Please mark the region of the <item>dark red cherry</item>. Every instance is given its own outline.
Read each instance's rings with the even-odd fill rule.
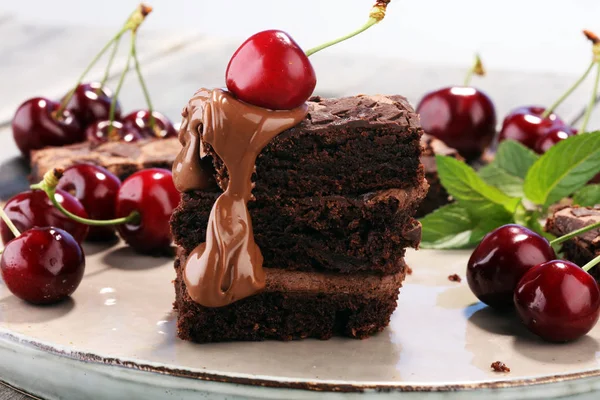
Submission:
[[[241,100],[256,106],[276,110],[290,110],[303,104],[312,94],[316,85],[316,77],[315,72],[308,58],[300,47],[287,33],[277,30],[266,30],[253,35],[240,46],[233,55],[228,65],[226,73],[226,82],[228,90]]]
[[[426,94],[417,107],[417,112],[420,116],[421,124],[425,132],[434,136],[446,143],[450,147],[455,148],[466,160],[473,160],[479,158],[492,141],[496,132],[496,114],[492,100],[483,92],[471,87],[449,87]]]
[[[150,114],[148,110],[139,110],[131,113],[122,118],[122,122],[125,128],[137,130],[143,138],[162,138],[177,137],[178,134],[170,120],[166,116],[154,110],[152,113],[155,122],[154,129],[151,128],[150,123]]]
[[[173,211],[180,201],[180,193],[176,190],[170,170],[153,168],[137,172],[124,181],[118,193],[116,209],[116,217],[126,217],[134,211],[140,212],[140,219],[135,223],[119,225],[118,230],[125,241],[136,251],[145,254],[159,254],[168,252],[171,246],[172,238],[169,222]]]
[[[556,114],[552,113],[547,118],[541,118],[546,108],[535,106],[527,106],[518,108],[510,112],[505,119],[499,137],[499,141],[508,140],[514,140],[519,142],[533,150],[535,150],[537,142],[552,128],[556,126],[564,125],[564,123]]]
[[[66,231],[53,227],[45,227],[41,228],[33,228],[24,232],[17,238],[9,242],[5,248],[0,261],[0,271],[4,282],[9,290],[16,296],[23,300],[36,304],[48,304],[60,301],[71,295],[77,288],[82,280],[85,268],[85,260],[83,250],[77,241]]]
[[[490,306],[499,309],[503,309],[511,307],[513,303],[513,292],[518,282],[528,270],[538,264],[557,258],[554,251],[547,240],[538,234],[522,226],[510,224],[498,228],[486,235],[471,255],[468,263],[466,276],[470,288],[478,299]]]
[[[40,190],[33,190],[20,193],[8,200],[3,209],[19,231],[23,232],[34,227],[45,227],[52,226],[69,232],[78,242],[82,242],[85,238],[88,232],[88,226],[76,222],[66,216],[53,206],[45,193]],[[66,209],[72,213],[84,218],[89,217],[83,206],[78,200],[68,193],[58,189],[55,196],[58,202]],[[6,244],[15,237],[3,220],[0,223],[0,233],[3,243]]]
[[[104,87],[98,82],[83,83],[78,86],[67,106],[77,118],[84,128],[97,121],[109,119],[111,103],[113,98],[112,93],[108,88]],[[121,113],[121,106],[117,100],[114,116],[114,120],[119,120]]]
[[[16,145],[24,156],[28,158],[30,151],[50,146],[61,146],[84,141],[85,136],[77,120],[69,110],[64,110],[60,115],[56,112],[60,107],[59,103],[41,97],[37,97],[28,100],[21,104],[17,110],[12,120],[12,127],[13,135]]]
[[[117,194],[121,185],[120,179],[106,169],[102,167],[89,164],[79,164],[67,168],[58,183],[57,188],[69,193],[79,200],[85,209],[90,219],[103,220],[114,219]],[[90,226],[87,240],[98,241],[109,240],[115,237],[115,227],[111,226]]]
[[[537,140],[535,147],[535,152],[542,154],[549,150],[553,146],[559,142],[568,138],[569,137],[576,135],[577,131],[575,129],[563,124],[558,124],[548,129],[544,135]]]
[[[85,131],[85,135],[88,140],[95,143],[104,143],[112,141],[134,142],[142,139],[141,134],[136,130],[130,128],[124,127],[122,123],[118,121],[111,122],[107,120],[103,120],[90,124]]]
[[[522,321],[530,331],[548,341],[557,342],[572,341],[588,333],[598,321],[600,313],[600,291],[597,283],[591,275],[571,262],[559,260],[554,260],[532,267],[522,278],[514,291],[514,303],[517,311]]]

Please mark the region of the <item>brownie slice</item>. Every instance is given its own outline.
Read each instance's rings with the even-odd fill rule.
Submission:
[[[594,208],[573,206],[560,209],[555,212],[552,217],[548,219],[546,226],[546,230],[556,236],[562,236],[576,230],[600,221],[600,205]],[[562,250],[566,258],[580,266],[584,265],[600,254],[600,229],[594,229],[570,240],[563,243]],[[600,268],[594,268],[589,271],[600,282]]]
[[[420,186],[412,189],[391,189],[355,197],[338,195],[318,197],[267,199],[259,197],[248,205],[252,217],[255,239],[263,254],[265,267],[273,267],[296,270],[332,270],[346,273],[367,270],[388,273],[398,272],[406,247],[418,247],[421,235],[420,223],[411,217],[427,191],[427,184],[424,180]],[[173,214],[171,223],[175,242],[188,253],[205,240],[207,223],[211,208],[219,193],[213,192],[192,191],[184,194],[180,204]]]
[[[429,191],[420,206],[415,217],[420,218],[434,211],[444,205],[448,204],[451,200],[450,196],[442,185],[437,172],[437,167],[435,157],[437,155],[443,155],[452,157],[462,161],[464,160],[455,149],[449,147],[441,141],[430,135],[424,134],[422,137],[423,151],[421,161],[424,167],[426,178],[429,184]]]
[[[129,143],[123,142],[111,142],[100,144],[85,142],[62,147],[54,147],[36,150],[31,153],[31,170],[30,181],[35,182],[40,181],[46,172],[55,168],[64,168],[81,163],[89,163],[105,167],[111,172],[122,179],[144,168],[160,168],[171,169],[173,162],[181,147],[177,138],[147,140]]]
[[[252,193],[257,197],[265,196],[296,197],[341,194],[354,195],[393,188],[407,188],[419,186],[425,174],[419,159],[421,152],[420,138],[423,133],[417,116],[405,98],[398,96],[361,96],[332,99],[312,98],[308,103],[309,111],[307,117],[299,124],[275,137],[260,154],[256,162],[255,187]],[[216,178],[223,191],[227,186],[228,174],[224,164],[208,144],[204,142],[208,155],[212,157],[216,172]]]
[[[190,298],[182,275],[185,258],[181,253],[174,263],[177,275],[175,282],[176,297],[174,306],[178,313],[177,325],[179,338],[200,343],[238,340],[259,341],[267,339],[288,340],[308,338],[328,339],[335,334],[356,338],[364,338],[381,331],[389,324],[390,317],[396,307],[398,293],[405,276],[405,268],[393,275],[380,276],[366,273],[347,275],[328,273],[290,271],[266,268],[266,287],[264,291],[256,295],[243,299],[224,307],[214,308],[203,307]]]

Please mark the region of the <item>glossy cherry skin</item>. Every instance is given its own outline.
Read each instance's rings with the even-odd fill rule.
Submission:
[[[596,324],[600,315],[600,290],[594,278],[575,264],[568,261],[558,260],[554,260],[532,267],[522,278],[514,291],[514,303],[519,316],[522,321],[530,331],[547,341],[558,342],[572,341],[587,334]]]
[[[417,112],[420,116],[421,124],[425,132],[440,139],[450,147],[454,148],[466,159],[470,161],[480,157],[493,140],[496,132],[496,114],[493,102],[484,92],[471,87],[449,87],[426,94],[417,107]]]
[[[119,191],[117,199],[116,212],[116,217],[127,217],[132,212],[137,210],[140,214],[140,219],[136,223],[119,225],[118,230],[123,239],[136,251],[143,254],[163,254],[169,252],[173,240],[169,223],[172,212],[180,202],[180,193],[176,190],[170,170],[154,168],[137,172],[124,181]]]
[[[124,127],[122,123],[118,121],[113,121],[112,124],[108,120],[104,120],[93,123],[86,128],[85,135],[88,140],[95,143],[104,143],[112,141],[134,142],[142,139],[141,134],[136,130],[130,128]]]
[[[563,124],[558,124],[548,129],[546,133],[541,137],[537,141],[534,149],[537,153],[542,154],[547,151],[556,144],[572,136],[576,135],[577,131],[575,129]]]
[[[84,128],[97,121],[109,119],[111,102],[113,98],[112,93],[108,88],[104,87],[98,82],[83,83],[78,86],[74,94],[67,107],[76,117]],[[121,115],[121,106],[117,100],[114,116],[114,120],[119,120]]]
[[[496,309],[506,309],[512,307],[514,290],[522,276],[531,268],[539,264],[555,259],[555,253],[547,240],[538,234],[522,226],[510,224],[498,228],[486,235],[472,254],[468,263],[466,276],[469,286],[476,297],[484,303]]]
[[[538,140],[547,134],[549,129],[566,124],[555,114],[551,113],[547,118],[541,118],[546,108],[535,106],[527,106],[515,109],[508,114],[503,122],[503,126],[499,135],[499,141],[508,140],[515,140],[535,151]]]
[[[143,138],[164,138],[177,137],[178,134],[170,120],[166,116],[154,110],[152,113],[155,122],[154,129],[151,128],[150,123],[150,112],[147,110],[139,110],[131,113],[122,118],[122,122],[125,128],[137,130]]]
[[[287,33],[277,30],[266,30],[253,35],[240,46],[233,55],[226,70],[226,83],[228,90],[241,100],[256,106],[276,110],[290,110],[303,104],[312,94],[316,85],[316,77],[315,72],[308,58],[300,47]]]
[[[90,164],[77,164],[66,169],[62,177],[59,181],[57,188],[69,193],[81,202],[87,213],[91,219],[102,220],[106,220],[115,218],[115,210],[117,194],[121,185],[119,178],[104,168]],[[115,236],[115,226],[90,226],[88,235],[86,239],[93,241],[104,241],[113,239]]]
[[[69,232],[79,243],[85,239],[88,232],[88,226],[76,222],[67,217],[54,207],[44,192],[39,190],[21,192],[7,201],[4,210],[17,229],[21,232],[28,230],[34,227],[45,227],[52,226]],[[84,218],[89,217],[83,206],[78,200],[68,193],[57,189],[55,196],[59,203],[66,209],[72,213]],[[2,220],[0,223],[0,233],[3,243],[6,244],[14,237],[7,225]]]
[[[81,142],[85,140],[85,136],[78,121],[69,110],[64,110],[59,117],[57,111],[60,107],[59,103],[41,97],[37,97],[28,100],[21,104],[17,110],[12,120],[12,127],[13,135],[16,145],[24,156],[28,158],[31,150],[39,149],[50,146],[61,146]]]
[[[77,241],[66,231],[53,227],[31,228],[8,243],[0,261],[0,270],[4,283],[13,294],[21,299],[34,304],[49,304],[58,302],[71,295],[78,287],[83,277],[85,268],[85,260],[83,250]]]

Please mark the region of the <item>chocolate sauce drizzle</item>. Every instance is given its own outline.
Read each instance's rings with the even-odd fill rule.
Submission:
[[[275,136],[301,122],[307,114],[307,105],[288,111],[274,111],[254,106],[241,102],[225,91],[218,89],[211,91],[201,89],[189,102],[180,131],[180,137],[183,147],[173,167],[174,182],[180,191],[208,188],[208,173],[202,167],[201,160],[205,153],[202,142],[208,143],[226,165],[229,177],[227,189],[214,203],[208,222],[206,241],[195,248],[186,260],[184,277],[190,297],[196,302],[207,307],[220,307],[260,292],[265,287],[265,273],[262,267],[263,259],[261,252],[254,239],[251,219],[246,204],[251,200],[253,184],[251,178],[254,171],[256,159],[261,151]]]

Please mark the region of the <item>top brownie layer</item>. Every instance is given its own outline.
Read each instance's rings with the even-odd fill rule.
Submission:
[[[424,171],[419,159],[421,152],[420,138],[423,133],[418,117],[405,98],[398,96],[359,96],[325,100],[315,96],[308,102],[309,112],[301,123],[277,136],[264,149],[257,159],[256,166],[254,195],[258,197],[265,195],[272,197],[280,196],[295,197],[344,194],[353,195],[394,188],[408,188],[419,186],[424,176]],[[208,156],[212,157],[218,183],[224,190],[228,183],[227,168],[209,145],[204,143]]]

